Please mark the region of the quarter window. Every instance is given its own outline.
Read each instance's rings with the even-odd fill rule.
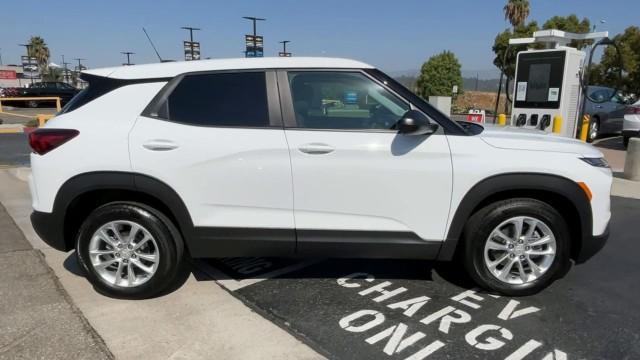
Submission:
[[[393,129],[395,125],[410,108],[408,104],[372,80],[358,72],[335,72],[317,71],[315,72],[289,72],[288,74],[297,126],[302,128],[325,129]]]
[[[171,93],[159,115],[173,121],[194,125],[211,126],[268,127],[269,123],[265,75],[264,72],[243,72],[239,73],[226,73],[186,75]]]

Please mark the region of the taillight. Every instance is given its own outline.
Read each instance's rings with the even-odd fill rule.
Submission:
[[[56,129],[53,128],[49,129],[39,129],[34,131],[29,134],[29,143],[34,152],[38,154],[43,155],[56,148],[75,137],[79,134],[79,131],[74,129]]]
[[[640,107],[636,106],[628,106],[626,109],[625,114],[640,114]]]

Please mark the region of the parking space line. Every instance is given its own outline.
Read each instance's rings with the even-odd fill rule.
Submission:
[[[254,278],[239,280],[231,279],[230,276],[217,268],[202,260],[193,260],[192,263],[195,267],[211,277],[219,284],[228,290],[233,292],[245,287],[256,284],[263,281],[296,271],[315,264],[325,260],[326,259],[311,259],[285,267],[257,276]]]

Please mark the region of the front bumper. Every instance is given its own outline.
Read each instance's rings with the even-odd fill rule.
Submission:
[[[48,213],[36,211],[33,211],[30,217],[34,230],[43,241],[54,249],[66,252],[72,249],[73,247],[72,243],[65,241],[63,221],[52,213]]]
[[[600,251],[605,245],[609,237],[609,227],[608,225],[602,235],[594,236],[584,236],[575,260],[576,263],[583,263],[588,260]]]

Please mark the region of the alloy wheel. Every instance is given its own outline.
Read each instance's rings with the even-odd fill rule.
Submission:
[[[484,259],[485,265],[492,275],[500,281],[509,284],[524,284],[534,281],[546,273],[553,263],[557,251],[556,238],[548,225],[541,220],[527,216],[519,216],[508,219],[497,226],[490,234],[485,243],[484,252]]]
[[[589,130],[589,139],[592,141],[596,139],[598,135],[598,130],[599,130],[597,122],[594,121],[590,123]]]
[[[89,257],[94,270],[103,280],[112,285],[124,287],[136,287],[146,282],[153,277],[157,269],[160,255],[156,241],[146,228],[132,221],[119,220],[109,222],[101,226],[93,235],[89,244]]]

